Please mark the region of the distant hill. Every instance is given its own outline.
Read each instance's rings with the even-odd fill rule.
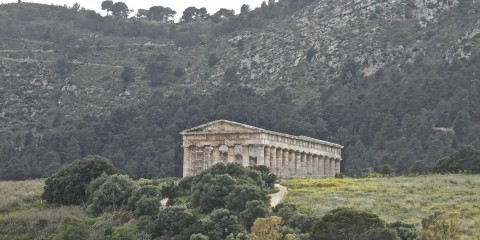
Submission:
[[[136,177],[158,177],[180,175],[182,158],[179,131],[220,117],[277,131],[325,139],[345,145],[342,171],[349,174],[357,174],[389,164],[397,173],[430,170],[438,159],[451,153],[461,144],[471,144],[480,149],[479,47],[480,25],[478,18],[480,2],[469,0],[452,1],[388,0],[352,1],[302,0],[284,0],[241,14],[219,19],[176,23],[153,21],[141,18],[123,19],[110,16],[103,17],[91,10],[27,3],[0,4],[0,162],[4,167],[0,171],[0,179],[19,179],[47,176],[63,164],[89,154],[99,154],[113,159],[116,166]]]

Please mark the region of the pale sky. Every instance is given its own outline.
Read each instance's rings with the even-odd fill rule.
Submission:
[[[152,6],[162,6],[171,8],[177,12],[176,18],[178,19],[186,8],[192,6],[199,8],[202,7],[206,7],[209,13],[213,14],[221,8],[233,9],[237,15],[240,11],[241,5],[248,4],[252,10],[253,9],[260,6],[264,0],[121,0],[117,1],[113,0],[115,2],[119,2],[121,1],[126,3],[130,9],[134,9],[135,13],[139,8],[144,9],[148,9]],[[23,2],[32,2],[48,4],[72,6],[77,1],[83,8],[94,10],[100,13],[104,14],[105,12],[101,10],[101,2],[104,0],[79,0],[75,1],[61,0],[23,0]],[[8,3],[17,2],[17,0],[0,0],[0,3]]]

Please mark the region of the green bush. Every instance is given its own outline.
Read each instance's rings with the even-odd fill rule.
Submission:
[[[110,210],[115,211],[122,208],[122,207],[127,206],[128,200],[131,195],[132,191],[137,187],[136,183],[127,175],[111,175],[106,178],[102,184],[98,186],[98,189],[94,190],[92,195],[91,208],[93,212],[99,214],[106,210]],[[97,182],[91,182],[94,183],[97,185]],[[89,187],[92,191],[94,189]]]
[[[117,172],[110,160],[99,156],[88,156],[84,158],[63,166],[57,173],[47,179],[45,183],[44,192],[41,197],[49,203],[72,204],[79,204],[87,202],[86,188],[91,181],[104,173],[107,174],[113,174]]]
[[[53,237],[53,240],[83,240],[88,238],[88,234],[86,225],[80,219],[67,217],[67,218],[63,219],[59,226],[58,227]]]
[[[196,221],[196,218],[187,208],[178,206],[171,206],[173,207],[168,207],[160,209],[155,222],[156,228],[156,233],[159,235],[166,235],[173,236],[181,233],[182,230],[187,229]]]
[[[135,215],[140,216],[147,215],[156,216],[159,210],[161,197],[159,189],[155,186],[147,185],[134,190],[128,200],[128,207]]]
[[[251,168],[246,168],[237,163],[231,163],[227,164],[217,164],[194,177],[192,183],[190,200],[191,206],[202,212],[210,212],[215,209],[220,208],[225,208],[239,213],[245,209],[245,204],[249,201],[256,200],[260,200],[266,203],[269,202],[265,189],[261,173]]]
[[[367,240],[369,234],[376,235],[384,233],[383,229],[386,228],[382,220],[375,214],[364,212],[349,208],[339,208],[329,212],[313,226],[310,238],[312,240],[342,239],[361,239]],[[384,234],[390,236],[390,231],[388,231]],[[385,239],[391,239],[390,237]]]

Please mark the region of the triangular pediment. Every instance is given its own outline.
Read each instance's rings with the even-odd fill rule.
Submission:
[[[181,134],[200,133],[243,133],[262,132],[266,130],[259,128],[227,120],[218,120],[216,121],[210,122],[199,126],[182,131]]]

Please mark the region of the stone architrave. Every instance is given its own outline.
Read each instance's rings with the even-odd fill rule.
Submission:
[[[271,172],[285,177],[294,176],[302,177],[307,176],[332,176],[340,172],[341,154],[342,146],[334,143],[303,136],[295,136],[271,131],[243,124],[225,120],[218,120],[182,131],[184,155],[183,164],[183,177],[190,176],[197,174],[203,170],[221,162],[237,162],[246,167],[252,164],[269,166]],[[253,147],[255,151],[248,150]]]

